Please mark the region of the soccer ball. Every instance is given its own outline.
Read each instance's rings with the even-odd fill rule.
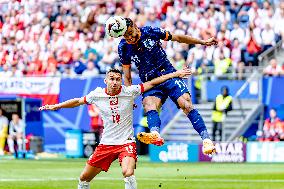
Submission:
[[[120,37],[124,35],[127,29],[126,21],[123,17],[119,16],[112,16],[114,17],[110,17],[106,22],[105,26],[105,30],[107,34],[108,35],[112,37],[116,38]]]

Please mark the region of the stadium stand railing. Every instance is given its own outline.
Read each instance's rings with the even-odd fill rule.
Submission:
[[[267,64],[268,64],[269,60],[274,57],[278,55],[282,50],[282,41],[284,40],[280,40],[276,45],[268,49],[262,53],[258,56],[258,59],[261,65],[264,66]]]

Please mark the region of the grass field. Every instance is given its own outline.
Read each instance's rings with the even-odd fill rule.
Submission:
[[[139,189],[284,189],[284,164],[235,164],[227,163],[223,164],[215,163],[174,163],[170,164],[150,163],[142,157],[137,165],[136,176]],[[0,160],[0,189],[77,189],[77,179],[85,163],[84,159],[65,159],[61,160]],[[117,162],[114,162],[108,173],[103,173],[93,180],[91,185],[91,189],[124,189],[124,183],[121,176],[121,170]]]

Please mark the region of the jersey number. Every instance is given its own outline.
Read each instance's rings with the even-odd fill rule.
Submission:
[[[133,146],[129,145],[130,146],[126,146],[125,148],[128,153],[133,153]]]
[[[185,83],[184,82],[180,80],[176,80],[175,83],[176,84],[180,87],[178,88],[186,88],[187,87]]]
[[[113,121],[113,123],[119,123],[120,121],[120,115],[118,114],[114,115],[112,115]]]

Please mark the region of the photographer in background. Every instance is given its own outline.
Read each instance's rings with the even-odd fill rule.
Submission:
[[[12,113],[12,120],[10,121],[9,128],[9,133],[7,143],[8,141],[9,151],[11,153],[15,153],[14,142],[14,140],[16,140],[18,149],[16,150],[21,151],[23,150],[24,139],[25,125],[25,124],[23,120],[21,119],[20,118],[18,114],[14,113],[13,115]]]

